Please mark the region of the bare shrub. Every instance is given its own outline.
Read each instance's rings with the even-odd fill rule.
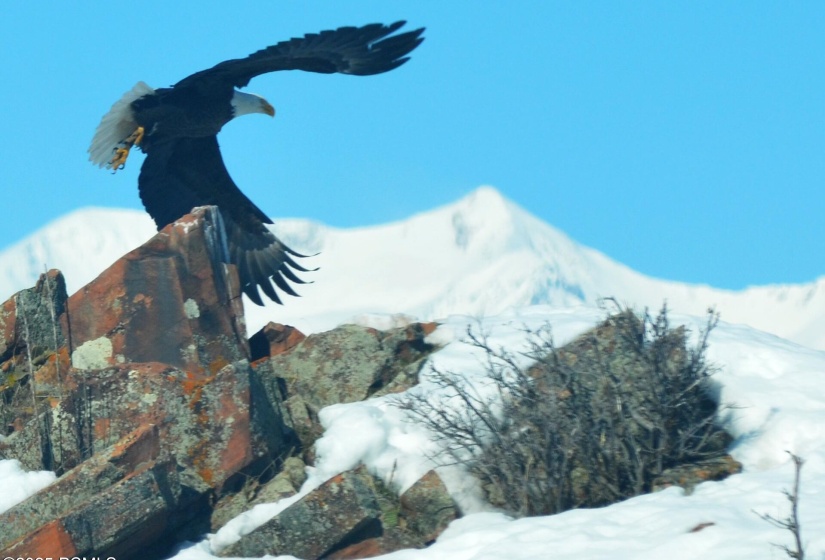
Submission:
[[[519,354],[492,347],[486,335],[468,327],[467,342],[483,352],[489,386],[472,385],[460,372],[432,370],[429,378],[442,389],[433,396],[412,392],[399,400],[398,405],[430,430],[443,452],[436,460],[443,464],[462,464],[483,483],[491,502],[517,515],[549,514],[576,507],[602,505],[650,491],[653,481],[668,468],[723,455],[730,437],[713,423],[718,409],[708,389],[712,369],[705,358],[709,334],[719,320],[712,310],[695,346],[688,347],[685,327],[671,328],[665,305],[654,318],[646,312],[641,316],[622,308],[597,327],[560,349],[555,346],[549,324],[528,333],[529,349]]]
[[[794,480],[792,490],[785,490],[784,494],[792,506],[788,517],[783,519],[779,519],[769,514],[757,514],[763,519],[776,527],[784,529],[790,532],[794,539],[794,548],[783,545],[773,544],[784,551],[788,557],[797,560],[805,560],[805,551],[802,543],[801,530],[798,513],[801,470],[805,460],[793,453],[788,452],[794,464]]]

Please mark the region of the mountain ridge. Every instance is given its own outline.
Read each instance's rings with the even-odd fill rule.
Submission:
[[[510,308],[533,304],[560,306],[595,305],[601,297],[614,297],[623,303],[656,309],[665,301],[675,312],[700,314],[713,305],[727,322],[746,324],[814,348],[825,349],[825,276],[807,284],[780,284],[729,290],[648,277],[576,241],[507,199],[492,187],[483,186],[455,202],[402,220],[380,225],[342,229],[303,219],[277,219],[274,230],[285,242],[300,252],[317,255],[307,259],[309,265],[320,269],[307,277],[314,283],[297,287],[303,298],[288,298],[283,306],[245,306],[250,333],[269,321],[293,324],[306,332],[325,330],[367,314],[407,314],[427,321],[455,314],[476,315],[500,314]],[[0,299],[31,285],[47,267],[63,270],[70,294],[89,282],[119,257],[144,242],[156,232],[150,217],[138,210],[87,208],[66,215],[0,252]]]

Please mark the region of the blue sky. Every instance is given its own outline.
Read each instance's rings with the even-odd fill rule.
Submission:
[[[410,27],[427,26],[426,41],[400,70],[374,77],[330,76],[282,72],[256,78],[246,90],[265,96],[279,111],[274,121],[258,114],[231,122],[219,137],[228,167],[239,186],[269,215],[309,218],[340,227],[385,223],[455,200],[484,183],[576,239],[641,272],[656,277],[738,289],[748,285],[811,281],[825,273],[825,2],[519,2],[363,1],[174,2],[149,0],[130,3],[4,3],[0,9],[0,102],[3,113],[0,140],[0,179],[4,209],[0,225],[0,249],[19,240],[51,220],[85,205],[140,208],[136,185],[142,154],[133,155],[126,169],[114,175],[88,164],[86,149],[102,114],[139,79],[160,88],[225,59],[240,57],[284,39],[337,26],[407,19]]]

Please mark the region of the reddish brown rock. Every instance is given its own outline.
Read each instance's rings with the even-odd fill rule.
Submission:
[[[147,243],[122,257],[93,281],[69,298],[66,311],[61,317],[62,328],[69,334],[69,349],[74,367],[81,369],[99,369],[124,363],[162,362],[198,374],[213,374],[227,364],[248,357],[242,306],[235,268],[222,264],[220,223],[214,208],[205,206],[167,226]]]
[[[263,358],[275,356],[290,350],[306,338],[304,334],[294,327],[270,322],[253,336],[249,340],[252,361],[256,361]]]
[[[111,515],[111,508],[101,506],[111,500],[111,489],[126,480],[154,467],[157,463],[161,448],[158,430],[153,426],[143,426],[127,435],[122,440],[68,472],[51,485],[0,515],[0,552],[7,556],[23,552],[28,556],[43,556],[73,554],[82,549],[76,535],[67,529],[70,519],[78,518],[77,512],[96,507]],[[134,500],[130,496],[129,501],[136,507]]]
[[[9,556],[163,558],[177,541],[196,538],[209,530],[209,522],[219,525],[254,503],[276,501],[294,493],[303,481],[303,464],[296,459],[284,460],[289,454],[308,450],[320,432],[316,411],[328,404],[358,400],[414,385],[423,359],[435,348],[423,341],[436,325],[415,325],[386,332],[349,325],[308,339],[292,327],[270,324],[252,340],[264,358],[251,368],[235,268],[225,265],[220,217],[214,208],[204,208],[182,218],[115,263],[100,276],[68,299],[60,272],[50,271],[31,290],[24,290],[0,306],[0,431],[0,457],[19,459],[27,469],[51,469],[60,476],[55,483],[0,516],[0,551]],[[399,500],[362,468],[336,477],[237,544],[236,550],[284,550],[302,557],[365,554],[424,544],[420,536],[401,527]],[[295,427],[305,436],[303,443],[295,440]]]
[[[64,333],[56,320],[65,311],[66,295],[65,280],[58,270],[52,270],[42,274],[33,288],[23,290],[15,294],[0,306],[0,364],[16,354],[29,353],[33,358],[50,349],[55,350],[65,344]]]
[[[380,481],[373,477],[361,466],[353,470],[337,475],[221,553],[225,556],[291,555],[308,560],[324,558],[339,560],[367,558],[407,548],[422,548],[437,537],[456,516],[456,509],[439,477],[432,471],[407,491],[400,499]]]
[[[370,538],[342,548],[325,557],[325,560],[357,560],[374,557],[409,548],[422,548],[422,542],[403,531],[397,530],[386,531],[379,537]]]
[[[97,555],[104,553],[118,558],[145,557],[144,551],[155,546],[161,552],[175,539],[187,538],[181,527],[197,527],[189,538],[208,530],[211,497],[229,480],[257,461],[268,464],[295,444],[285,441],[283,448],[269,448],[274,436],[257,437],[251,421],[249,381],[252,371],[245,361],[225,367],[212,376],[195,375],[163,364],[129,364],[97,371],[76,371],[74,379],[81,385],[38,422],[31,422],[3,443],[2,454],[36,462],[46,460],[57,470],[70,469],[51,486],[0,516],[0,549],[23,550],[22,546],[6,541],[23,542],[31,550],[53,553],[54,535],[68,534],[73,547],[80,552]]]
[[[221,556],[241,556],[258,557],[266,554],[275,555],[289,554],[307,560],[325,557],[336,550],[353,543],[380,536],[382,531],[380,518],[382,514],[373,480],[364,467],[336,476],[268,522],[243,537],[238,542],[221,552]]]
[[[31,360],[34,370],[38,367],[50,353],[55,352],[65,344],[65,335],[57,320],[64,311],[67,298],[64,278],[58,270],[52,270],[42,274],[33,288],[23,290],[15,294],[0,306],[0,370],[8,376],[22,363]]]
[[[1,553],[10,558],[53,558],[63,556],[70,557],[78,554],[70,535],[66,531],[61,520],[53,520],[7,548],[0,550]]]
[[[157,554],[156,550],[168,547],[176,540],[188,533],[183,527],[188,520],[183,515],[188,511],[194,514],[197,509],[206,507],[206,501],[184,491],[178,470],[173,460],[151,462],[68,513],[61,521],[79,555],[118,558],[143,558]]]
[[[38,393],[58,398],[65,394],[67,390],[74,386],[68,374],[71,367],[70,357],[66,346],[62,346],[55,352],[48,352],[43,357],[43,361],[34,372],[34,377],[36,389]]]
[[[120,440],[137,427],[152,425],[158,428],[163,445],[182,465],[191,468],[209,487],[218,487],[228,478],[250,463],[253,458],[250,419],[249,368],[245,361],[222,368],[213,375],[196,374],[158,363],[127,364],[98,371],[74,371],[74,379],[81,387],[64,397],[51,416],[48,448],[51,454],[51,463],[38,468],[71,468]],[[27,441],[34,448],[28,453],[21,453],[15,438],[9,438],[8,444],[19,458],[37,456],[42,444],[34,436]],[[22,438],[27,430],[39,430],[35,423],[26,428],[18,437]]]
[[[25,468],[55,470],[60,477],[54,484],[0,516],[0,549],[32,555],[82,554],[121,557],[159,557],[173,540],[187,538],[187,528],[193,528],[192,538],[207,531],[213,499],[281,459],[297,445],[282,418],[279,397],[250,389],[261,385],[250,365],[235,268],[223,264],[221,221],[214,208],[204,208],[178,220],[141,247],[124,256],[91,283],[67,299],[60,274],[55,271],[43,276],[35,288],[20,292],[0,307],[0,392],[7,391],[0,402],[0,457],[19,459]]]
[[[35,415],[49,408],[50,402],[43,402],[41,408],[32,396],[31,386],[37,386],[37,392],[49,397],[59,397],[61,393],[59,378],[68,371],[68,355],[65,349],[65,337],[57,319],[64,310],[66,299],[65,283],[60,271],[53,270],[41,275],[35,287],[20,291],[0,306],[0,401],[0,435],[6,436],[26,425]]]
[[[244,361],[223,368],[214,375],[193,374],[160,363],[128,364],[97,371],[73,371],[73,380],[78,386],[37,419],[26,424],[0,444],[0,454],[20,460],[26,468],[55,470],[60,474],[109,447],[140,426],[157,425],[164,446],[181,464],[192,469],[208,486],[217,487],[252,461],[253,433],[250,416],[249,365]],[[267,455],[270,450],[267,444],[258,441],[260,455]]]

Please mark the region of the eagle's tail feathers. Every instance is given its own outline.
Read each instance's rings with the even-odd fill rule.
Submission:
[[[134,133],[139,126],[132,115],[131,104],[137,99],[154,93],[154,89],[141,81],[119,99],[103,117],[97,128],[88,151],[90,160],[94,165],[111,169],[114,154],[117,149],[121,147],[122,143]]]

